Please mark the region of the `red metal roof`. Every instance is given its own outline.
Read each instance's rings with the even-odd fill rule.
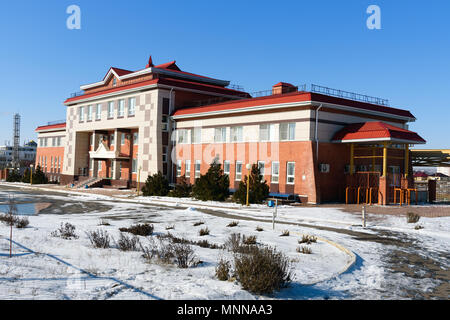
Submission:
[[[66,123],[62,123],[58,124],[42,126],[39,126],[39,127],[35,129],[35,132],[50,130],[57,129],[62,129],[66,128]]]
[[[335,134],[332,140],[345,142],[343,141],[374,139],[386,140],[388,138],[395,140],[400,140],[411,141],[411,143],[423,143],[427,142],[416,133],[399,127],[398,127],[379,121],[372,121],[374,122],[355,123],[347,126]]]
[[[179,116],[231,110],[236,110],[244,108],[277,104],[311,101],[321,103],[327,103],[351,107],[371,111],[375,111],[414,119],[414,117],[409,111],[367,103],[340,98],[333,97],[315,93],[298,91],[284,94],[277,94],[263,97],[244,99],[236,101],[229,101],[200,107],[186,108],[177,110],[174,114],[174,116]]]

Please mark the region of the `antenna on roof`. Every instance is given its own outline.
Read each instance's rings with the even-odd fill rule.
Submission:
[[[147,63],[146,68],[149,68],[154,66],[153,61],[152,63],[152,58],[151,54],[148,61],[148,65]]]

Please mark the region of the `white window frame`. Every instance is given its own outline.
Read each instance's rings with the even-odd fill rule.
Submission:
[[[275,128],[274,124],[260,124],[259,129],[259,141],[264,142],[274,141],[275,132]],[[267,131],[267,137],[264,137],[263,134],[266,129]]]
[[[190,178],[191,166],[191,161],[189,160],[185,160],[185,176],[186,178]]]
[[[243,126],[232,126],[230,132],[230,141],[233,142],[243,142]]]
[[[277,184],[279,183],[279,179],[280,165],[278,161],[272,161],[271,170],[271,183]],[[276,168],[277,170],[274,169]],[[278,172],[275,172],[276,171]]]
[[[136,99],[135,97],[132,97],[128,99],[128,116],[133,116],[135,115],[135,111]]]
[[[224,162],[223,169],[224,174],[228,175],[229,177],[230,173],[231,164],[229,160],[225,160]],[[226,169],[227,167],[227,171]]]
[[[235,164],[235,180],[237,181],[241,181],[242,179],[242,174],[243,162],[241,161],[236,161]],[[238,171],[238,168],[240,168],[240,171]]]
[[[102,105],[101,104],[97,104],[96,107],[96,118],[94,119],[98,120],[101,120],[101,109]]]
[[[167,132],[169,129],[169,116],[164,114],[163,116],[162,114],[162,130],[163,132]]]
[[[201,172],[201,160],[195,160],[194,175],[195,179],[200,178]]]
[[[258,161],[257,163],[259,171],[259,172],[262,176],[262,181],[264,181],[265,171],[265,162],[263,161]]]
[[[181,172],[182,162],[181,160],[177,160],[176,167],[176,175],[177,177],[181,177]]]
[[[120,139],[120,143],[121,147],[123,145],[125,145],[125,133],[120,133],[120,137],[121,141]]]
[[[133,145],[138,145],[139,141],[139,134],[138,132],[134,132],[133,135]]]
[[[279,140],[282,141],[294,141],[295,139],[295,135],[296,123],[294,122],[288,122],[290,123],[285,122],[284,123],[280,123],[279,128]],[[286,137],[283,137],[282,132],[282,127],[285,126],[286,126]]]
[[[132,173],[137,173],[137,159],[133,158],[132,161]]]
[[[163,163],[167,163],[168,150],[168,146],[162,146],[162,161]]]
[[[189,144],[189,138],[190,134],[189,129],[181,129],[177,130],[177,143],[180,144]]]
[[[124,99],[120,99],[118,102],[118,117],[124,117],[125,111],[125,101]]]
[[[290,184],[291,185],[295,184],[295,162],[287,162],[286,167],[286,184]],[[292,165],[293,165],[293,174],[289,174],[289,166]]]
[[[114,118],[114,101],[110,101],[109,103],[108,101],[108,114],[107,118],[110,119]]]
[[[201,143],[202,139],[201,134],[202,136],[202,132],[201,127],[194,127],[191,131],[191,143],[193,144],[197,144]]]
[[[84,106],[80,107],[79,108],[79,121],[82,122],[84,121]]]
[[[214,128],[214,142],[217,143],[225,143],[226,141],[226,127],[217,127],[219,128]]]
[[[87,115],[87,121],[92,121],[93,106],[92,105],[88,105],[87,110],[88,108]]]

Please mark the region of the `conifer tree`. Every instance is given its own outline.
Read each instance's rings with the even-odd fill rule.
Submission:
[[[193,196],[197,199],[205,201],[209,200],[218,201],[224,201],[230,196],[229,189],[229,177],[223,173],[223,171],[221,168],[221,164],[214,160],[211,164],[206,174],[202,175],[198,178],[197,178],[193,187]]]
[[[269,187],[261,174],[257,164],[253,164],[251,170],[250,174],[249,197],[249,203],[254,203],[259,204],[263,202],[267,198],[269,194]],[[246,204],[247,194],[247,185],[248,177],[246,176],[244,181],[240,181],[238,190],[234,193],[233,198],[234,201],[241,204]]]

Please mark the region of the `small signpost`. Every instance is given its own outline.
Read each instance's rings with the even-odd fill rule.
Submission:
[[[273,207],[274,209],[272,218],[272,222],[273,230],[275,229],[275,218],[277,217],[277,213],[278,199],[274,198],[268,200],[268,205],[269,207]]]

